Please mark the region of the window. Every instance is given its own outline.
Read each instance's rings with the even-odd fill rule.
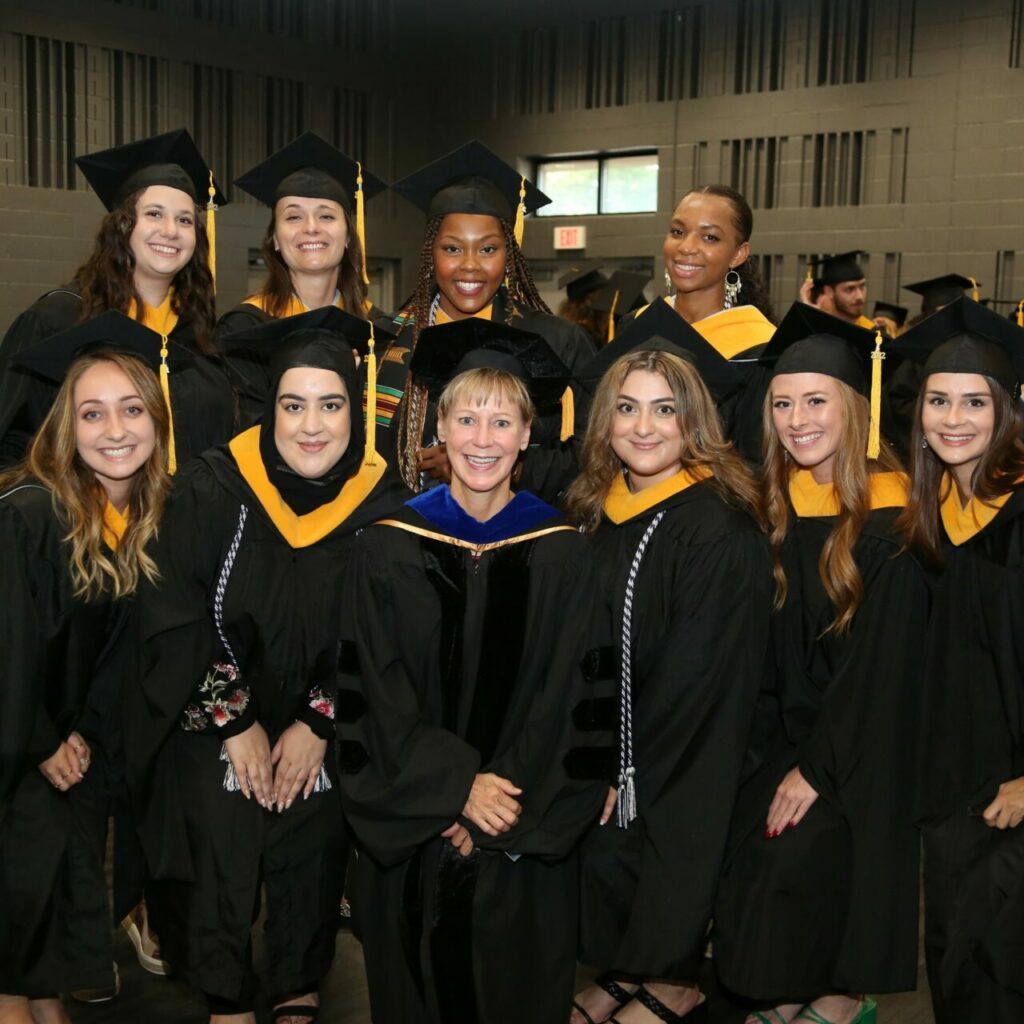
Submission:
[[[610,156],[592,156],[537,161],[536,186],[552,199],[552,203],[538,210],[539,216],[567,216],[651,212],[657,210],[658,156],[655,152]]]

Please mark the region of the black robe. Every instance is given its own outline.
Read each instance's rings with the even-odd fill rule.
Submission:
[[[706,481],[691,485],[617,525],[606,519],[594,538],[605,624],[603,631],[613,645],[616,671],[620,662],[624,597],[631,564],[643,534],[659,511],[666,513],[650,540],[635,580],[632,619],[632,724],[638,817],[625,830],[613,822],[589,833],[582,850],[582,961],[619,974],[696,981],[702,958],[735,795],[766,652],[772,579],[766,542],[750,516],[729,507]]]
[[[266,361],[246,358],[242,353],[228,353],[223,357],[227,371],[238,393],[239,409],[239,430],[244,430],[258,422],[263,410],[269,385]],[[216,331],[218,339],[223,339],[234,333],[252,328],[274,319],[258,306],[243,301],[219,317]],[[389,337],[394,331],[393,319],[377,306],[371,306],[366,318],[383,329]],[[378,450],[384,451],[385,457],[393,462],[393,457],[378,444]]]
[[[49,336],[71,328],[79,322],[82,298],[70,287],[52,291],[43,296],[12,323],[0,345],[0,466],[11,465],[23,458],[34,435],[53,403],[59,387],[33,373],[14,365],[15,358],[26,348]],[[179,467],[209,448],[226,442],[235,431],[235,396],[220,357],[207,355],[198,349],[192,325],[180,319],[168,337],[170,341],[189,352],[191,359],[170,371],[170,387],[177,463]]]
[[[919,646],[927,621],[929,602],[927,578],[892,527],[899,508],[871,510],[853,552],[865,592],[848,635],[822,635],[836,614],[821,582],[817,561],[836,520],[830,516],[794,518],[781,552],[788,588],[786,604],[773,619],[776,699],[762,702],[749,763],[754,769],[742,788],[733,823],[729,855],[718,895],[714,937],[715,962],[724,985],[744,996],[765,1001],[807,1001],[827,993],[913,991],[917,978],[919,837],[912,816],[914,733],[921,684]],[[794,765],[820,795],[800,824],[772,839],[765,838],[766,816],[777,786]]]
[[[559,411],[539,416],[532,428],[530,446],[522,462],[522,473],[516,483],[517,487],[553,503],[578,474],[577,445],[573,440],[560,441],[561,415]],[[398,424],[403,413],[402,401],[405,393],[412,342],[413,320],[399,315],[391,326],[399,326],[399,334],[379,358],[377,380],[377,448],[397,466]],[[553,315],[526,309],[515,309],[510,320],[511,327],[541,335],[557,356],[574,375],[582,369],[598,351],[587,332],[580,326]],[[422,445],[426,447],[436,442],[437,414],[436,404],[429,400],[425,417]],[[495,296],[492,306],[492,322],[505,322],[509,299],[503,286]],[[580,390],[573,384],[575,401],[578,406],[584,400]]]
[[[83,781],[61,793],[39,772],[38,765],[53,755],[70,732],[77,729],[91,689],[104,673],[115,672],[113,650],[120,614],[107,596],[86,600],[74,597],[69,574],[70,550],[62,539],[67,529],[54,512],[49,490],[28,482],[7,491],[0,503],[0,586],[3,621],[0,673],[0,992],[42,997],[70,989],[112,986],[110,936],[104,861],[105,802],[102,798],[101,756],[91,735],[84,738],[94,746],[92,764]]]
[[[391,519],[429,537],[392,525],[375,525],[359,538],[345,603],[349,657],[339,707],[342,802],[359,845],[355,875],[373,1019],[380,1022],[487,1024],[529,1020],[532,1024],[564,1024],[573,991],[577,934],[576,846],[581,833],[597,819],[608,785],[608,758],[608,685],[593,659],[584,660],[593,591],[588,546],[575,531],[563,529],[557,516],[476,552],[443,535],[433,523],[407,507]],[[460,816],[477,772],[494,772],[523,788],[519,824],[493,838]],[[477,849],[465,860],[439,834],[457,820],[469,828]]]
[[[125,730],[128,776],[150,874],[146,895],[166,956],[194,987],[221,1000],[247,1001],[250,930],[262,880],[266,887],[268,962],[272,992],[309,991],[330,967],[343,874],[343,830],[336,788],[298,800],[281,814],[264,811],[256,802],[224,789],[225,762],[218,760],[223,739],[259,720],[271,743],[295,720],[305,721],[321,737],[333,739],[340,589],[355,532],[401,501],[386,483],[379,483],[319,540],[298,547],[275,525],[268,508],[284,506],[276,492],[257,494],[239,469],[233,447],[248,436],[254,460],[257,427],[223,449],[212,450],[178,475],[153,554],[162,578],[139,593],[143,661],[138,684],[127,692]],[[215,628],[212,607],[222,566],[236,534],[242,504],[249,512],[223,597],[223,629],[239,667],[248,704],[240,716],[226,710],[227,722],[203,719],[207,705],[197,687],[215,662],[229,660]],[[333,777],[332,747],[324,763]],[[302,519],[304,523],[322,514],[324,506]]]
[[[990,524],[960,546],[944,545],[945,567],[937,588],[926,648],[919,811],[924,837],[926,927],[925,948],[937,1024],[1006,1024],[1024,1019],[1024,824],[1004,831],[988,827],[981,816],[1002,783],[1024,776],[1024,488],[1018,487]]]

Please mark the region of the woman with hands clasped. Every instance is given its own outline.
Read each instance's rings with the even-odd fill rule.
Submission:
[[[154,370],[160,363],[161,336],[117,312],[108,312],[77,328],[50,337],[21,352],[20,358],[32,372],[61,385],[24,461],[0,477],[0,550],[3,616],[0,625],[0,970],[0,1018],[5,1024],[69,1024],[59,999],[60,991],[115,988],[104,863],[109,777],[100,739],[106,737],[98,716],[114,712],[98,694],[116,692],[126,674],[121,659],[125,598],[157,570],[144,548],[154,535],[166,492],[169,418]]]
[[[921,665],[924,697],[918,812],[923,834],[926,961],[936,1024],[1008,1024],[1024,1019],[1024,829],[1024,575],[1021,554],[1024,531],[1024,420],[1019,395],[1024,372],[1024,329],[966,298],[960,298],[904,333],[891,347],[920,367],[922,384],[915,408],[911,446],[911,497],[903,521],[912,545],[941,569]]]
[[[761,357],[772,373],[764,407],[765,467],[763,502],[773,551],[776,593],[773,627],[775,683],[762,694],[716,906],[714,936],[715,964],[726,987],[765,1008],[749,1012],[746,1024],[874,1024],[877,1008],[864,992],[911,990],[916,986],[918,839],[912,816],[914,732],[920,675],[919,644],[927,622],[928,592],[924,575],[893,526],[907,499],[907,482],[885,441],[878,437],[876,396],[881,392],[880,337],[800,302],[793,306]]]
[[[453,482],[430,489],[360,536],[347,591],[339,711],[341,787],[344,809],[358,842],[355,889],[374,1021],[563,1024],[573,984],[577,943],[576,843],[587,826],[596,822],[607,793],[607,699],[587,650],[592,588],[587,543],[550,506],[526,491],[511,492],[512,472],[529,443],[533,416],[550,412],[566,389],[568,371],[540,336],[481,319],[469,318],[422,332],[410,366],[438,407],[437,431],[447,446]]]
[[[265,886],[268,986],[277,1022],[308,1024],[318,1016],[317,990],[332,961],[342,878],[343,823],[337,797],[333,746],[340,587],[354,533],[397,504],[383,480],[385,465],[366,438],[359,403],[361,380],[351,349],[367,350],[371,329],[366,321],[329,307],[233,334],[230,344],[266,361],[271,389],[260,422],[179,475],[153,555],[161,578],[139,595],[144,660],[139,683],[130,690],[125,729],[128,766],[151,881],[146,889],[152,915],[174,968],[208,999],[212,1021],[254,1024],[255,983],[251,960],[251,927]]]

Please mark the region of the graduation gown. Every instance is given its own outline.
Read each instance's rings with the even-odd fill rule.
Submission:
[[[263,409],[268,385],[267,368],[265,362],[247,358],[241,353],[228,353],[223,357],[229,375],[239,395],[239,429],[244,430],[258,422]],[[256,295],[248,297],[219,318],[217,326],[217,338],[224,338],[233,333],[252,328],[273,319],[266,311],[261,296]],[[390,335],[394,330],[393,318],[371,303],[365,317],[376,325],[380,325]],[[307,312],[307,307],[294,296],[285,315],[292,316]]]
[[[926,575],[902,546],[893,524],[905,501],[906,481],[900,474],[880,474],[872,479],[871,509],[852,552],[864,585],[864,597],[847,635],[823,634],[836,615],[819,577],[819,557],[837,519],[832,488],[815,484],[808,471],[798,471],[790,490],[796,511],[780,553],[788,584],[786,603],[772,620],[777,712],[763,705],[768,722],[760,721],[750,759],[755,768],[740,792],[716,910],[714,945],[719,978],[733,991],[754,999],[804,1001],[832,992],[879,992],[912,990],[916,987],[918,935],[918,834],[912,816],[914,733],[921,680],[920,641],[927,624],[929,597]],[[820,796],[799,825],[770,840],[764,837],[768,808],[781,779],[795,765]]]
[[[623,613],[630,570],[641,539],[657,515],[665,514],[652,534],[635,577],[632,604],[632,741],[635,770],[637,818],[624,829],[613,822],[588,834],[582,849],[582,961],[618,974],[695,981],[702,960],[727,833],[766,651],[772,583],[767,544],[751,517],[723,502],[708,480],[697,481],[684,472],[633,495],[619,476],[605,504],[606,518],[595,536],[595,556],[604,623],[602,633],[613,646],[612,664],[621,667]]]
[[[342,798],[359,850],[355,872],[373,1019],[380,1022],[487,1024],[527,1020],[535,1024],[563,1024],[573,991],[577,930],[576,845],[582,832],[597,820],[607,789],[609,771],[608,682],[593,659],[586,660],[592,582],[588,545],[552,508],[522,491],[494,519],[480,525],[458,507],[444,484],[409,502],[399,513],[365,531],[358,540],[344,608],[347,624],[339,721]],[[521,820],[507,832],[491,838],[461,815],[476,775],[491,771],[523,788]],[[469,828],[476,849],[464,859],[439,835],[457,820]]]
[[[144,588],[139,595],[143,659],[139,681],[127,694],[125,728],[128,777],[150,875],[147,898],[166,956],[194,987],[221,1000],[246,1002],[250,933],[261,882],[266,886],[268,965],[272,992],[308,991],[330,968],[343,874],[341,817],[336,788],[315,793],[279,814],[224,788],[226,765],[219,757],[223,741],[257,721],[266,729],[271,747],[285,728],[299,719],[324,739],[333,739],[340,588],[355,531],[399,503],[383,480],[384,460],[373,469],[362,465],[333,500],[297,517],[270,482],[259,454],[259,426],[205,455],[177,477],[153,554],[162,574],[158,585]],[[222,596],[224,645],[215,624],[212,605],[219,590]],[[237,548],[225,586],[222,570],[231,547]],[[331,746],[324,764],[330,779],[334,772]],[[241,507],[248,515],[239,536]],[[230,669],[233,652],[241,679]]]
[[[0,547],[3,620],[0,669],[0,992],[44,998],[70,989],[112,986],[110,935],[104,862],[105,806],[96,794],[96,755],[83,780],[64,792],[57,790],[37,769],[78,725],[91,688],[110,667],[118,614],[108,596],[86,600],[73,596],[68,567],[71,555],[63,539],[67,527],[55,515],[49,490],[28,480],[0,495]]]
[[[81,296],[72,287],[49,291],[13,322],[0,345],[0,465],[8,466],[23,458],[36,431],[49,411],[58,390],[57,386],[27,370],[14,365],[15,358],[26,348],[45,338],[75,326],[81,313]],[[221,359],[205,354],[197,346],[193,326],[179,319],[167,337],[172,343],[188,351],[192,359],[175,367],[169,376],[177,464],[181,466],[210,447],[225,443],[235,430],[235,397]]]
[[[959,511],[955,488],[943,509],[945,566],[936,588],[935,603],[927,638],[919,810],[924,836],[926,922],[925,950],[937,1024],[1007,1024],[1024,1019],[1024,826],[1003,830],[988,827],[980,816],[995,797],[1000,784],[1024,775],[1024,488],[1017,486],[991,508],[972,500],[967,510]]]
[[[690,325],[725,359],[744,365],[744,385],[717,406],[727,438],[733,441],[740,453],[750,462],[761,463],[763,406],[770,379],[770,371],[756,362],[776,328],[755,306],[739,305],[694,322]],[[673,295],[662,299],[673,307]],[[645,310],[645,306],[630,316],[637,316]]]
[[[561,414],[538,416],[531,433],[531,444],[522,463],[522,472],[516,486],[552,503],[577,475],[576,447],[573,441],[560,441]],[[402,414],[400,407],[405,393],[412,342],[413,320],[400,313],[394,321],[400,332],[379,359],[377,379],[377,446],[391,461],[397,458],[397,426]],[[574,375],[598,352],[584,328],[556,316],[531,310],[514,309],[509,323],[517,329],[536,333],[544,338],[558,357]],[[429,401],[424,424],[423,447],[436,443],[437,410],[434,401]],[[505,322],[509,301],[506,289],[501,286],[490,307],[489,318],[496,322]],[[580,398],[578,388],[572,386],[578,404]]]

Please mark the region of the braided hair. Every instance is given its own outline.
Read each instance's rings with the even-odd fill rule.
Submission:
[[[419,452],[425,424],[428,403],[426,389],[410,376],[407,382],[397,429],[397,456],[400,473],[407,486],[416,493],[420,490]],[[444,218],[435,216],[427,222],[420,257],[415,289],[403,313],[412,332],[410,354],[414,351],[421,332],[431,324],[431,313],[438,294],[433,257],[433,249]],[[551,315],[551,310],[540,296],[525,257],[516,241],[513,228],[506,220],[499,218],[505,245],[505,286],[508,297],[505,312],[505,324],[510,323],[519,309],[527,309]]]

